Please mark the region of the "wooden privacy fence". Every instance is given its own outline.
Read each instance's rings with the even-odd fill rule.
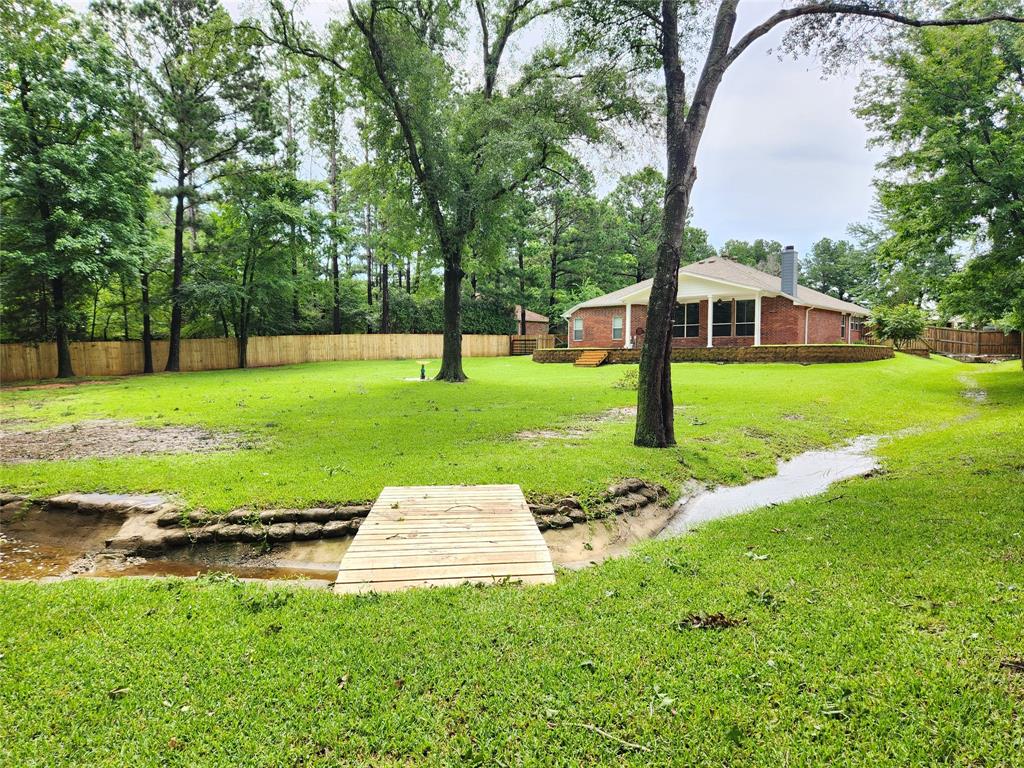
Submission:
[[[932,351],[942,355],[1017,356],[1021,355],[1021,337],[1019,332],[1005,333],[998,331],[984,331],[956,329],[941,327],[926,327],[923,340]]]
[[[250,337],[248,349],[248,367],[263,367],[324,361],[440,358],[444,340],[442,334],[340,334]],[[143,373],[143,351],[141,341],[104,341],[100,342],[71,342],[72,367],[77,376],[111,376]],[[36,344],[13,343],[0,345],[0,379],[4,382],[52,378],[57,372],[55,343],[49,342]],[[180,367],[181,371],[199,371],[235,368],[238,364],[237,341],[232,338],[182,339],[181,344]],[[510,337],[506,335],[463,335],[462,352],[465,357],[496,357],[510,355]],[[152,342],[154,367],[157,372],[165,368],[168,352],[168,341]]]

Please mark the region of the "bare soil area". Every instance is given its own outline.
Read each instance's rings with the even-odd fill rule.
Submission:
[[[627,406],[607,410],[593,417],[580,420],[569,426],[559,429],[525,430],[515,434],[516,439],[525,441],[559,439],[574,439],[588,436],[596,426],[610,422],[623,422],[636,418],[637,406]]]
[[[107,419],[87,421],[35,430],[15,430],[7,428],[0,432],[0,463],[13,463],[90,458],[108,458],[154,454],[181,453],[198,453],[237,448],[239,436],[234,433],[215,433],[199,427],[182,426],[142,427],[131,422]]]

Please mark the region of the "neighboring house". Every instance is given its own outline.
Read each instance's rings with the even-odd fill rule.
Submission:
[[[514,309],[514,318],[516,325],[516,332],[520,335],[546,335],[550,333],[549,318],[527,309],[525,313],[525,330],[522,326],[522,308],[518,304]]]
[[[861,339],[863,322],[869,314],[868,309],[797,284],[797,254],[791,246],[782,253],[782,278],[721,257],[713,257],[684,266],[679,270],[677,300],[673,318],[673,347],[743,346],[769,344],[850,343]],[[642,345],[652,280],[647,280],[578,304],[562,315],[568,322],[568,343],[570,347],[632,348]]]

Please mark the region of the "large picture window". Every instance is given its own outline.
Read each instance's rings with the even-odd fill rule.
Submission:
[[[676,338],[693,338],[699,336],[699,303],[688,303],[684,304],[676,304],[673,317],[672,335]]]
[[[733,301],[716,301],[713,305],[713,336],[717,337],[733,335],[732,331],[733,311]]]
[[[612,340],[622,340],[624,328],[623,323],[623,316],[614,316],[612,319]]]
[[[755,335],[755,300],[737,300],[735,303],[735,336],[740,337],[751,337]]]
[[[583,319],[579,317],[573,318],[573,341],[583,341]]]

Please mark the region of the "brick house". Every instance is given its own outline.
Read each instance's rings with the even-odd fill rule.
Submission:
[[[852,343],[861,339],[863,322],[870,313],[867,309],[797,284],[797,254],[790,245],[782,254],[782,278],[721,257],[711,257],[679,269],[677,301],[673,317],[673,347],[748,346],[752,345]],[[647,306],[652,280],[647,280],[578,304],[562,315],[568,322],[568,347],[631,348],[642,345],[647,315]]]
[[[516,325],[516,333],[520,335],[546,335],[550,333],[549,318],[545,316],[527,309],[525,312],[525,328],[523,328],[522,315],[522,309],[519,304],[514,307],[514,318]]]

